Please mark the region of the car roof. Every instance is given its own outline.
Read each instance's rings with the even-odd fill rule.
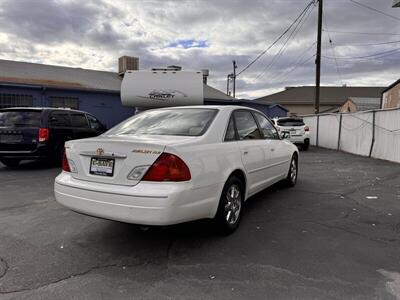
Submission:
[[[262,112],[260,110],[254,109],[250,107],[235,105],[188,105],[186,106],[177,106],[158,108],[153,108],[156,109],[185,109],[189,108],[204,109],[217,109],[221,111],[231,111],[237,109],[244,109],[258,112]]]
[[[63,108],[57,107],[59,108],[49,107],[12,107],[10,108],[4,108],[0,109],[0,111],[6,111],[23,110],[42,111],[52,110],[69,111],[84,113],[88,113],[84,111],[67,108]]]
[[[294,117],[282,117],[275,119],[278,120],[287,120],[285,119],[294,120],[303,120],[303,118],[301,117],[296,116]]]

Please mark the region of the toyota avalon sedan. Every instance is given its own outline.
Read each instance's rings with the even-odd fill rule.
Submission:
[[[268,118],[257,110],[235,106],[191,106],[149,110],[136,115],[97,137],[66,142],[61,174],[55,180],[55,195],[58,202],[75,211],[89,215],[112,220],[144,225],[170,225],[200,219],[213,219],[218,229],[225,233],[233,232],[239,225],[243,212],[243,203],[252,195],[279,181],[285,181],[288,186],[295,186],[298,172],[298,149],[291,142],[281,139],[276,129]]]

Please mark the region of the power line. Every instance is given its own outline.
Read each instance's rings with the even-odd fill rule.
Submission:
[[[298,16],[284,32],[269,46],[264,50],[254,59],[249,63],[239,72],[238,72],[236,76],[238,76],[245,71],[250,67],[258,60],[269,50],[287,33],[308,9],[314,2],[315,1],[311,1],[302,11]]]
[[[400,36],[400,33],[380,33],[372,32],[374,33],[368,32],[358,32],[340,31],[335,31],[331,30],[330,32],[332,33],[347,34],[365,35],[385,35]]]
[[[285,41],[282,45],[279,50],[272,59],[270,63],[260,72],[256,78],[256,80],[258,79],[265,74],[268,69],[279,59],[285,50],[287,44],[302,21],[305,14],[304,14],[296,25],[293,30]]]
[[[338,61],[336,57],[336,55],[335,46],[333,45],[332,38],[331,38],[329,30],[326,19],[326,18],[325,14],[323,20],[325,25],[327,34],[328,34],[329,42],[330,45],[332,50],[333,55],[335,62],[337,72],[339,79],[339,80],[343,86],[343,82],[339,66]]]
[[[355,46],[359,47],[364,46],[371,46],[386,45],[391,44],[400,43],[400,40],[396,41],[393,41],[377,43],[373,43],[359,44],[354,44],[338,45],[336,43],[336,47],[342,47]],[[328,30],[325,31],[329,32]]]
[[[369,55],[362,56],[346,57],[336,57],[336,59],[357,59],[374,58],[378,58],[394,54],[400,51],[400,48],[396,48],[388,51],[385,51]],[[331,59],[335,59],[335,57],[327,56],[323,56],[324,58]]]
[[[303,14],[303,15],[299,20],[295,27],[281,47],[277,54],[275,55],[271,61],[259,74],[256,78],[256,80],[258,79],[265,74],[268,69],[277,61],[278,61],[285,51],[290,43],[289,42],[292,37],[294,39],[305,23],[313,10],[314,9],[309,9],[308,14]]]
[[[312,59],[315,58],[316,54],[313,54],[313,55],[309,57],[303,61],[302,61],[298,63],[290,70],[285,74],[284,75],[282,79],[280,79],[278,80],[282,82],[286,82],[286,81],[290,74],[294,72],[297,68],[302,66],[304,65]]]
[[[304,61],[302,61],[304,57],[310,50],[314,48],[317,43],[316,41],[312,44],[300,54],[298,58],[293,64],[294,65],[289,71],[285,72],[283,72],[276,77],[275,80],[276,82],[286,80],[289,75],[290,74],[295,71],[298,67],[302,65],[306,62],[310,60],[311,58],[315,57],[315,54],[308,58]]]
[[[400,21],[400,18],[384,12],[374,8],[362,3],[358,2],[354,0],[348,0],[351,2],[355,4],[368,9],[376,12],[391,18],[396,20]]]

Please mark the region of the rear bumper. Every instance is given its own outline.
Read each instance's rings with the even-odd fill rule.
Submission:
[[[0,150],[0,158],[4,158],[23,159],[36,159],[48,157],[50,156],[50,152],[48,146],[46,145],[39,145],[33,150]]]
[[[309,133],[305,133],[305,134],[295,136],[297,135],[293,135],[290,136],[289,141],[290,141],[295,144],[304,144],[310,140],[310,136]]]
[[[305,143],[305,140],[310,138],[303,136],[291,136],[289,139],[289,141],[295,144],[301,144]]]
[[[219,184],[199,189],[192,189],[192,182],[181,182],[175,183],[163,182],[159,183],[151,182],[141,182],[135,186],[121,186],[83,181],[75,179],[68,173],[63,172],[56,178],[54,189],[57,202],[77,212],[97,217],[129,223],[147,225],[170,225],[198,219],[212,218],[215,214],[223,184]]]

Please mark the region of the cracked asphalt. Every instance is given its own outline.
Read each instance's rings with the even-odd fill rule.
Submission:
[[[301,152],[299,181],[295,188],[287,189],[277,185],[254,196],[245,204],[245,215],[238,231],[227,237],[217,236],[208,222],[202,221],[168,227],[142,229],[137,226],[83,216],[60,206],[53,198],[53,179],[59,172],[59,168],[43,168],[35,162],[27,163],[14,170],[0,165],[0,299],[244,299],[400,299],[400,165],[312,147],[308,152]]]

